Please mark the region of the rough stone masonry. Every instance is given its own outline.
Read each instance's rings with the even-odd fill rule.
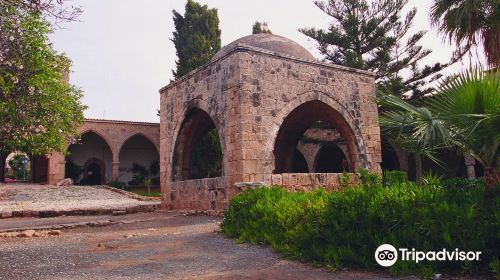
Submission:
[[[291,40],[273,34],[258,34],[241,38],[220,50],[211,61],[161,89],[160,130],[160,159],[163,206],[167,208],[185,208],[201,210],[221,210],[227,207],[229,199],[241,190],[238,186],[279,184],[290,190],[309,190],[319,186],[337,190],[341,185],[341,174],[325,173],[293,173],[293,153],[301,136],[314,122],[321,121],[329,123],[338,131],[345,142],[350,173],[363,168],[380,173],[381,149],[377,107],[373,100],[375,92],[374,75],[370,72],[329,64],[317,62],[307,50]],[[222,176],[214,178],[191,179],[188,170],[191,153],[199,138],[210,128],[215,128],[219,135],[223,154],[222,167]],[[349,183],[355,183],[357,177],[351,176]]]

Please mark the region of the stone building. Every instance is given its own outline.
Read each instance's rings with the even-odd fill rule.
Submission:
[[[82,137],[68,144],[67,154],[53,152],[44,156],[32,158],[32,181],[37,182],[55,184],[65,178],[65,165],[69,161],[82,168],[82,173],[78,180],[85,184],[104,184],[108,182],[118,180],[128,184],[132,179],[132,165],[136,163],[147,168],[153,161],[159,161],[159,123],[152,123],[94,119],[86,119],[83,124],[78,130]]]
[[[377,106],[373,100],[375,92],[374,75],[370,72],[319,62],[305,49],[291,40],[273,34],[257,34],[240,38],[219,51],[211,61],[161,89],[160,138],[161,186],[165,207],[209,210],[225,208],[230,197],[239,191],[238,187],[257,184],[278,184],[290,189],[310,189],[321,185],[331,190],[340,186],[340,173],[298,173],[295,157],[299,141],[306,131],[318,123],[324,123],[335,129],[343,140],[347,171],[353,172],[363,167],[375,172],[380,172],[381,153]],[[207,133],[215,130],[219,136],[222,155],[220,176],[206,176],[212,178],[200,178],[192,173],[193,153]]]

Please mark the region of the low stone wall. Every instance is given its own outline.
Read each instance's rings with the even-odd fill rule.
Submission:
[[[219,177],[215,178],[209,178],[171,182],[172,190],[171,194],[170,194],[171,208],[178,209],[203,210],[223,210],[227,208],[228,202],[226,183],[224,177]]]
[[[170,203],[169,208],[174,209],[181,209],[193,211],[197,213],[200,211],[207,214],[217,214],[226,209],[229,205],[230,196],[245,190],[270,185],[279,185],[290,191],[311,191],[319,188],[323,188],[327,190],[341,190],[344,185],[342,182],[343,173],[286,173],[284,174],[273,174],[271,177],[271,182],[240,182],[230,186],[225,177],[209,178],[171,182]],[[352,173],[348,173],[347,187],[356,185],[360,182],[358,174]],[[229,193],[229,187],[232,187],[235,192]]]
[[[290,191],[311,191],[320,188],[324,188],[327,190],[340,190],[343,188],[342,177],[345,176],[341,173],[285,173],[281,174],[273,174],[271,177],[271,185],[278,185],[283,187]],[[348,177],[347,186],[353,186],[359,184],[360,182],[358,174],[354,173],[347,173]]]

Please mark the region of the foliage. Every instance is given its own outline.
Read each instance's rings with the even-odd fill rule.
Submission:
[[[132,177],[132,181],[129,182],[129,185],[138,185],[143,184],[144,180],[145,176],[146,178],[147,171],[146,167],[136,163],[133,163],[132,166],[132,173],[133,173]]]
[[[418,64],[432,52],[418,44],[427,31],[417,31],[411,35],[410,30],[416,14],[416,8],[411,9],[402,19],[401,13],[409,0],[380,0],[372,1],[370,5],[367,0],[332,0],[313,2],[323,11],[334,19],[327,30],[312,28],[303,28],[298,30],[318,43],[318,49],[325,59],[337,64],[371,71],[375,73],[378,87],[391,94],[400,95],[411,91],[413,100],[421,99],[424,94],[431,92],[431,88],[425,86],[440,77],[438,72],[456,61],[462,56],[458,53],[448,62],[422,66]]]
[[[21,153],[17,153],[10,159],[8,163],[12,170],[13,174],[13,178],[18,180],[22,180],[24,179],[29,180],[30,174],[30,163],[29,159],[26,155]],[[26,160],[25,168],[25,172],[23,172],[23,163],[22,165],[23,160]]]
[[[190,177],[194,179],[218,177],[222,175],[222,148],[220,142],[219,136],[216,128],[213,128],[206,133],[196,144],[193,149],[190,170]]]
[[[13,150],[21,150],[33,155],[38,155],[53,151],[63,151],[67,145],[67,141],[77,134],[76,129],[83,120],[83,111],[85,107],[80,101],[81,91],[65,81],[70,65],[70,61],[67,57],[57,54],[53,49],[48,38],[51,28],[48,22],[37,13],[20,10],[8,5],[0,7],[0,118],[2,122],[0,129],[0,153],[6,153]]]
[[[267,22],[262,22],[256,21],[253,26],[252,29],[252,34],[258,34],[263,33],[268,34],[272,34],[271,30],[268,27],[268,26]]]
[[[445,180],[442,181],[444,187],[449,188],[454,188],[465,189],[477,187],[484,187],[484,180],[483,178],[473,179],[462,178],[456,177],[458,178],[453,178]]]
[[[347,172],[345,171],[341,174],[340,179],[341,187],[343,188],[347,188],[349,186],[350,174]]]
[[[75,183],[78,182],[80,177],[83,172],[83,168],[79,165],[77,165],[71,158],[67,158],[69,159],[66,159],[65,168],[65,178],[71,178]]]
[[[443,181],[444,177],[443,175],[439,175],[434,173],[430,170],[429,171],[424,173],[422,180],[423,185],[438,186],[442,185],[442,181]]]
[[[403,183],[386,187],[380,186],[347,188],[340,192],[328,192],[322,189],[310,193],[298,192],[290,193],[278,187],[249,190],[232,198],[221,227],[225,234],[241,241],[249,241],[256,244],[269,244],[275,250],[287,257],[312,262],[332,268],[351,267],[379,269],[373,256],[375,249],[381,244],[387,243],[399,248],[413,248],[423,251],[447,249],[482,251],[480,262],[469,263],[470,272],[486,272],[491,261],[500,257],[500,241],[498,236],[500,200],[497,200],[493,211],[485,208],[481,203],[484,192],[484,187],[474,187],[465,189],[436,186],[427,186],[417,187],[412,183]],[[461,271],[465,262],[422,262],[418,264],[399,261],[389,270],[396,274],[420,273],[426,275],[438,271]]]
[[[500,159],[500,74],[485,72],[480,69],[474,69],[455,77],[446,83],[441,84],[436,93],[425,102],[425,106],[419,107],[414,106],[398,97],[381,94],[378,101],[388,109],[380,116],[380,125],[384,134],[399,147],[414,154],[417,161],[417,172],[419,167],[418,161],[423,154],[433,160],[438,161],[434,156],[435,151],[444,147],[453,147],[464,153],[469,153],[485,167],[488,187],[499,183]],[[417,174],[417,178],[422,177]]]
[[[422,174],[423,170],[422,165],[422,160],[424,156],[436,162],[440,162],[434,155],[436,151],[444,146],[449,146],[449,133],[443,122],[437,121],[434,113],[425,107],[418,107],[411,104],[397,96],[384,94],[379,92],[378,102],[387,109],[379,117],[381,131],[385,138],[392,146],[397,147],[410,153],[414,156],[415,160],[417,184],[421,184]]]
[[[445,123],[454,144],[464,152],[469,152],[473,156],[485,167],[500,167],[500,72],[485,72],[481,69],[477,68],[457,76],[448,83],[444,83],[439,87],[438,91],[428,103],[429,109],[437,113],[437,119]]]
[[[119,181],[111,181],[106,184],[109,186],[115,188],[124,190],[126,186],[127,185],[123,182]]]
[[[500,67],[500,1],[496,0],[457,0],[453,1],[447,0],[435,0],[431,9],[431,19],[434,25],[438,27],[439,31],[447,37],[451,42],[454,41],[458,46],[468,51],[473,46],[481,44],[483,47],[489,64],[494,67]]]
[[[382,179],[379,174],[373,173],[368,170],[368,169],[363,168],[359,170],[360,179],[363,186],[370,187],[376,186],[380,184],[382,181]]]
[[[406,172],[405,171],[393,170],[384,170],[383,175],[383,185],[385,186],[389,186],[396,185],[409,182],[408,181],[408,176]]]
[[[178,60],[176,62],[176,69],[173,73],[176,79],[181,77],[200,66],[208,62],[221,47],[219,23],[217,9],[208,9],[207,5],[202,5],[192,0],[188,0],[185,7],[185,11],[184,16],[173,10],[173,18],[176,31],[173,32],[173,37],[172,41],[176,48]]]
[[[161,192],[159,191],[146,192],[142,191],[132,190],[130,191],[132,192],[139,195],[149,197],[161,197]]]
[[[142,184],[147,187],[149,193],[150,192],[152,191],[150,189],[152,184],[156,177],[158,177],[159,171],[159,162],[157,161],[152,161],[149,166],[148,168],[136,163],[133,163],[132,168],[133,177],[132,181],[129,182],[129,185],[140,185]]]
[[[31,13],[39,13],[49,18],[53,19],[57,23],[65,21],[74,21],[81,15],[82,11],[80,7],[72,5],[70,6],[63,6],[63,0],[0,0],[0,6],[9,6],[16,9]]]

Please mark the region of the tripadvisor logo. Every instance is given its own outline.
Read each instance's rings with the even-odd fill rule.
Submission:
[[[398,257],[398,253],[395,247],[389,244],[383,244],[379,246],[375,252],[375,258],[378,264],[385,267],[389,267],[391,266],[397,261]]]
[[[414,248],[410,250],[406,248],[399,248],[399,251],[393,246],[389,244],[383,244],[378,247],[375,252],[375,259],[379,265],[386,267],[392,266],[398,260],[398,256],[401,261],[411,261],[418,263],[422,261],[479,261],[482,252],[478,251],[461,251],[457,248],[451,251],[444,249],[437,251],[430,251],[424,252],[415,250]]]

